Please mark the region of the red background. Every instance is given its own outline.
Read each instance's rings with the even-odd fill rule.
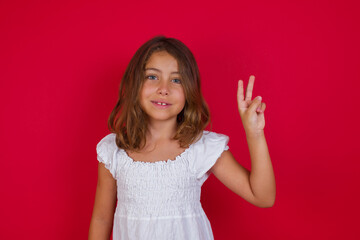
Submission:
[[[120,79],[130,59],[140,45],[155,35],[162,34],[180,39],[193,51],[201,71],[203,92],[209,104],[213,119],[213,131],[230,135],[230,149],[242,165],[250,169],[250,159],[243,128],[237,109],[236,95],[237,79],[243,79],[247,83],[250,73],[256,76],[253,97],[261,95],[267,105],[265,133],[277,181],[277,197],[274,207],[264,209],[253,206],[230,191],[212,175],[203,186],[202,202],[213,228],[215,239],[359,239],[359,116],[359,6],[353,1],[223,1],[211,3],[207,1],[147,1],[141,2],[125,1],[0,1],[0,20],[1,158],[0,239],[86,239],[93,207],[97,177],[96,143],[107,134],[107,119],[116,102]]]

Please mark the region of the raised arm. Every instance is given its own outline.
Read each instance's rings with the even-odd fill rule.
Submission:
[[[117,195],[116,181],[111,174],[108,169],[106,169],[104,164],[99,162],[98,165],[98,179],[95,200],[92,216],[89,229],[89,233],[88,240],[95,240],[103,239],[109,240],[112,230],[113,220],[116,204],[116,193]]]
[[[250,76],[249,82],[246,93],[246,98],[244,98],[243,89],[243,80],[239,81],[238,93],[237,95],[239,112],[245,131],[251,159],[251,172],[238,163],[230,151],[224,151],[211,170],[218,179],[226,186],[235,193],[254,205],[260,207],[272,207],[275,201],[276,189],[275,178],[271,161],[263,129],[265,125],[264,112],[266,105],[258,98],[251,100],[255,76]]]

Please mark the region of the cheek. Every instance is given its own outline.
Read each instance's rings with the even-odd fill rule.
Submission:
[[[184,104],[185,104],[186,98],[185,97],[185,93],[183,89],[181,89],[178,94],[179,100]]]
[[[147,84],[144,84],[141,91],[140,92],[142,100],[144,98],[150,97],[149,96],[151,95],[152,91],[152,87]]]

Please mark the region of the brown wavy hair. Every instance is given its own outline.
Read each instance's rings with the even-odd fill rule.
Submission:
[[[146,143],[146,137],[148,122],[148,115],[141,109],[139,99],[140,93],[145,77],[145,67],[148,60],[154,52],[165,51],[171,55],[177,60],[182,81],[185,97],[185,104],[184,109],[177,115],[177,131],[173,138],[179,141],[181,147],[187,147],[198,139],[201,135],[206,126],[210,121],[210,114],[208,106],[203,97],[200,84],[200,76],[197,64],[192,53],[186,45],[177,39],[165,37],[161,35],[153,38],[144,43],[136,52],[132,58],[121,80],[118,100],[108,119],[108,127],[111,132],[116,133],[116,143],[119,148],[132,151],[137,151],[144,147]]]

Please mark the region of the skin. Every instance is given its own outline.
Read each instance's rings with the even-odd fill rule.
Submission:
[[[183,87],[181,83],[181,77],[178,71],[178,67],[177,60],[166,52],[162,51],[160,52],[155,52],[149,59],[145,67],[145,79],[140,95],[140,103],[142,108],[150,118],[150,126],[158,124],[162,124],[166,121],[171,123],[176,122],[176,117],[185,106],[185,96]],[[172,105],[166,109],[159,109],[151,102],[157,100],[162,100]]]
[[[98,167],[98,177],[96,193],[93,211],[89,229],[88,239],[93,240],[110,239],[113,223],[113,219],[116,206],[116,193],[117,195],[116,181],[113,177],[108,169],[106,169],[104,164],[99,162]]]
[[[255,76],[250,76],[245,96],[244,95],[243,81],[239,79],[237,98],[239,112],[245,131],[251,159],[251,172],[238,163],[230,151],[224,151],[220,157],[211,169],[212,173],[227,187],[232,191],[253,205],[264,208],[273,206],[275,201],[276,189],[275,179],[272,165],[265,137],[264,132],[265,121],[264,114],[266,104],[257,98],[251,100],[253,88],[255,80]]]
[[[174,160],[176,156],[182,153],[185,149],[180,147],[179,143],[171,139],[176,131],[176,121],[177,115],[181,112],[185,105],[185,95],[183,87],[181,83],[181,76],[178,72],[178,64],[176,59],[165,51],[160,51],[152,54],[145,67],[145,80],[141,91],[140,100],[141,107],[149,117],[148,133],[146,137],[146,144],[144,148],[137,152],[126,151],[133,160],[151,162],[162,160]],[[159,109],[152,101],[164,101],[171,104],[167,109]]]
[[[176,117],[181,111],[185,105],[185,97],[183,88],[179,80],[181,81],[180,75],[173,72],[178,72],[178,65],[176,59],[166,52],[155,52],[149,59],[145,68],[153,68],[145,71],[146,77],[143,87],[141,91],[140,102],[142,108],[149,116],[149,133],[146,140],[146,146],[139,152],[128,152],[128,155],[136,161],[148,161],[152,162],[160,159],[165,160],[169,159],[172,160],[183,151],[178,142],[170,140],[175,133],[176,127]],[[104,164],[99,162],[98,165],[98,181],[92,217],[89,230],[89,240],[110,239],[116,205],[116,198],[117,190],[116,181],[108,170],[106,169]],[[153,106],[151,100],[157,100],[161,99],[173,105],[166,109],[159,109]]]
[[[210,171],[229,189],[253,205],[264,208],[273,206],[275,201],[276,187],[274,174],[265,138],[264,131],[265,122],[264,115],[266,104],[260,100],[256,99],[251,100],[255,77],[251,75],[249,81],[244,98],[243,80],[239,80],[237,98],[239,112],[246,134],[251,160],[251,172],[239,164],[230,151],[224,151]],[[150,116],[149,132],[145,148],[140,152],[127,154],[136,161],[155,161],[173,159],[183,151],[179,144],[171,139],[176,129],[176,116],[184,108],[185,100],[183,88],[175,79],[181,79],[179,75],[173,73],[178,71],[178,66],[176,60],[166,52],[153,53],[145,67],[158,69],[147,70],[146,74],[147,78],[142,89],[140,101],[143,109]],[[110,239],[116,202],[116,181],[102,163],[98,164],[98,180],[94,207],[89,232],[89,239]],[[156,109],[150,101],[160,98],[174,105],[166,109]]]

